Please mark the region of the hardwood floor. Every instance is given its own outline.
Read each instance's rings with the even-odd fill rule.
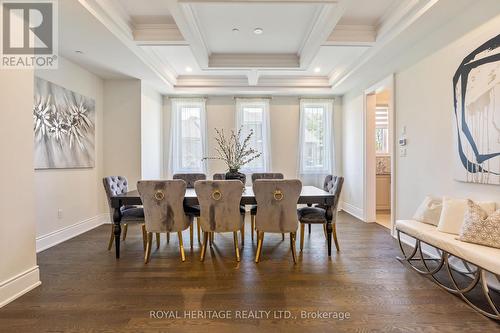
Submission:
[[[186,249],[186,263],[180,263],[177,236],[172,233],[170,244],[166,245],[166,236],[162,235],[162,244],[158,251],[154,245],[150,264],[144,266],[141,235],[138,225],[129,226],[127,240],[122,243],[122,256],[119,262],[115,260],[113,251],[106,250],[110,226],[102,226],[78,237],[40,253],[38,257],[43,284],[0,310],[0,332],[64,332],[89,331],[112,332],[217,332],[233,331],[342,332],[500,332],[500,325],[478,314],[456,297],[444,291],[428,279],[419,275],[394,259],[399,252],[395,241],[384,227],[376,224],[365,224],[344,213],[340,213],[338,220],[338,232],[341,252],[336,253],[328,260],[322,226],[314,226],[310,236],[306,233],[304,249],[297,265],[293,265],[288,237],[282,242],[280,234],[265,236],[261,263],[254,264],[256,241],[251,243],[248,218],[247,233],[239,264],[235,262],[232,233],[216,235],[214,250],[208,250],[204,264],[199,262],[200,248],[196,241],[193,252],[189,246],[189,231],[184,232],[184,245]],[[271,313],[269,319],[235,319],[235,310],[287,310],[297,319],[277,319]],[[230,310],[233,319],[190,319],[184,317],[184,310]],[[345,320],[325,319],[301,319],[301,311],[350,312],[350,318]],[[179,319],[150,319],[150,311],[178,311]]]

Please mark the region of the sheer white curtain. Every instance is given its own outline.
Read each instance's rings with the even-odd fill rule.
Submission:
[[[300,118],[298,176],[302,181],[304,185],[309,185],[322,187],[325,176],[329,174],[334,174],[335,162],[333,122],[333,100],[329,99],[300,99]]]
[[[254,160],[244,167],[241,172],[248,174],[256,172],[269,172],[271,169],[270,125],[269,106],[269,99],[243,98],[236,98],[236,131],[242,126],[242,137],[244,140],[251,130],[255,131],[251,139],[250,146],[263,154],[260,157]]]
[[[169,176],[175,173],[188,173],[201,172],[206,173],[207,167],[206,162],[201,159],[207,155],[206,120],[205,98],[171,98],[171,105],[170,147],[169,162]]]

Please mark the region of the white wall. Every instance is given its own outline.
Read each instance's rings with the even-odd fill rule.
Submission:
[[[394,140],[398,140],[403,125],[407,126],[407,157],[399,157],[399,151],[395,152],[396,196],[396,218],[406,218],[412,216],[414,211],[425,195],[447,195],[499,201],[500,187],[496,186],[459,183],[453,179],[453,157],[456,152],[453,141],[452,122],[453,118],[452,76],[463,58],[478,46],[498,33],[500,24],[500,15],[477,27],[477,15],[490,16],[492,15],[479,5],[469,11],[454,19],[419,44],[402,52],[393,60],[397,63],[405,63],[407,59],[413,59],[415,54],[419,54],[421,49],[434,45],[434,52],[422,59],[413,62],[395,73],[395,113],[396,131]],[[343,101],[343,171],[346,179],[343,194],[343,205],[359,216],[364,216],[363,198],[365,189],[363,181],[363,91],[376,82],[385,78],[391,72],[386,72],[380,77],[373,77],[369,82],[369,86],[361,86],[345,95]],[[470,32],[461,36],[456,33],[463,30],[465,25],[473,25],[477,28],[470,28]],[[440,46],[436,47],[437,39],[441,40]],[[393,68],[390,63],[386,68]]]
[[[35,170],[36,217],[37,227],[37,249],[41,250],[58,242],[65,240],[65,236],[57,233],[67,233],[69,228],[80,228],[80,233],[102,223],[105,210],[105,198],[101,180],[103,172],[103,83],[102,79],[64,58],[60,57],[58,70],[36,70],[35,75],[77,93],[95,99],[96,113],[95,122],[96,126],[95,137],[96,146],[95,153],[95,168]],[[62,217],[58,217],[58,209],[62,209]]]
[[[0,122],[0,148],[2,155],[0,166],[0,209],[2,216],[0,227],[0,308],[4,305],[40,284],[38,267],[36,263],[35,240],[36,231],[35,216],[35,201],[33,151],[34,146],[32,110],[33,104],[33,71],[26,69],[22,70],[0,70],[0,107],[2,114],[2,122]]]
[[[142,83],[141,88],[141,157],[142,179],[160,179],[164,175],[163,158],[162,154],[163,146],[163,128],[162,124],[163,106],[163,100],[162,95],[149,85]]]
[[[129,189],[135,189],[137,181],[141,178],[142,173],[141,166],[141,81],[134,79],[126,79],[122,80],[104,80],[104,128],[103,132],[104,148],[104,175],[121,175],[127,177],[129,181]]]
[[[286,178],[297,178],[298,150],[299,115],[299,99],[296,97],[273,97],[270,102],[271,141],[272,172],[282,172]],[[214,128],[223,129],[228,132],[235,128],[235,101],[233,97],[226,96],[208,97],[206,104],[207,120],[208,150],[210,155],[216,155],[215,151],[216,143],[214,138],[215,134]],[[342,147],[341,143],[342,137],[342,99],[336,96],[334,106],[334,120],[336,147],[336,173],[340,175],[342,172]],[[165,97],[164,104],[165,116],[164,122],[165,142],[169,143],[171,101]],[[215,173],[225,172],[226,168],[223,162],[215,160],[211,160],[208,164],[208,171],[209,177]],[[165,161],[168,161],[169,149],[169,145],[165,144],[164,152]]]
[[[468,184],[453,180],[453,163],[456,150],[453,138],[453,101],[452,76],[465,56],[483,43],[499,33],[500,21],[500,15],[414,65],[396,75],[396,92],[397,128],[399,136],[402,126],[407,126],[408,152],[407,157],[396,156],[397,170],[397,184],[396,193],[398,200],[396,216],[400,218],[411,216],[424,196],[430,194],[441,196],[446,195],[482,200],[492,200],[500,203],[500,186]]]

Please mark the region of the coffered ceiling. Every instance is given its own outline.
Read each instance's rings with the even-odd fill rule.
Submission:
[[[78,0],[79,5],[101,25],[102,33],[94,36],[97,45],[119,43],[131,55],[143,66],[123,67],[122,60],[116,60],[120,68],[105,54],[95,54],[79,60],[105,76],[114,76],[106,73],[121,73],[141,77],[135,72],[143,70],[148,73],[147,78],[155,84],[161,92],[168,94],[310,94],[319,95],[340,93],[335,89],[388,43],[402,33],[411,23],[440,0],[196,0]],[[63,54],[75,59],[71,49],[78,46],[62,46]],[[60,30],[72,24],[72,19],[65,19]],[[61,9],[61,17],[70,5],[64,4]],[[151,72],[156,79],[151,80]]]

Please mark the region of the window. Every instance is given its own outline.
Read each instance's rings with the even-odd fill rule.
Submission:
[[[376,139],[375,137],[376,147],[376,154],[389,154],[389,141],[388,134],[389,136],[388,123],[388,107],[376,107],[375,121],[376,125],[375,131]]]
[[[236,106],[237,111],[236,120],[236,130],[242,127],[242,139],[246,138],[249,133],[253,130],[253,135],[250,142],[250,146],[262,154],[259,158],[255,159],[243,167],[243,172],[251,173],[252,172],[266,172],[270,171],[269,122],[269,99],[237,99]]]
[[[201,160],[206,154],[205,144],[206,138],[205,103],[205,99],[172,99],[171,138],[172,151],[171,158],[172,173],[185,172],[206,172],[206,163]]]
[[[332,131],[333,115],[333,104],[331,100],[308,100],[302,99],[300,103],[300,119],[299,174],[328,174],[332,172],[333,164],[333,135]]]

